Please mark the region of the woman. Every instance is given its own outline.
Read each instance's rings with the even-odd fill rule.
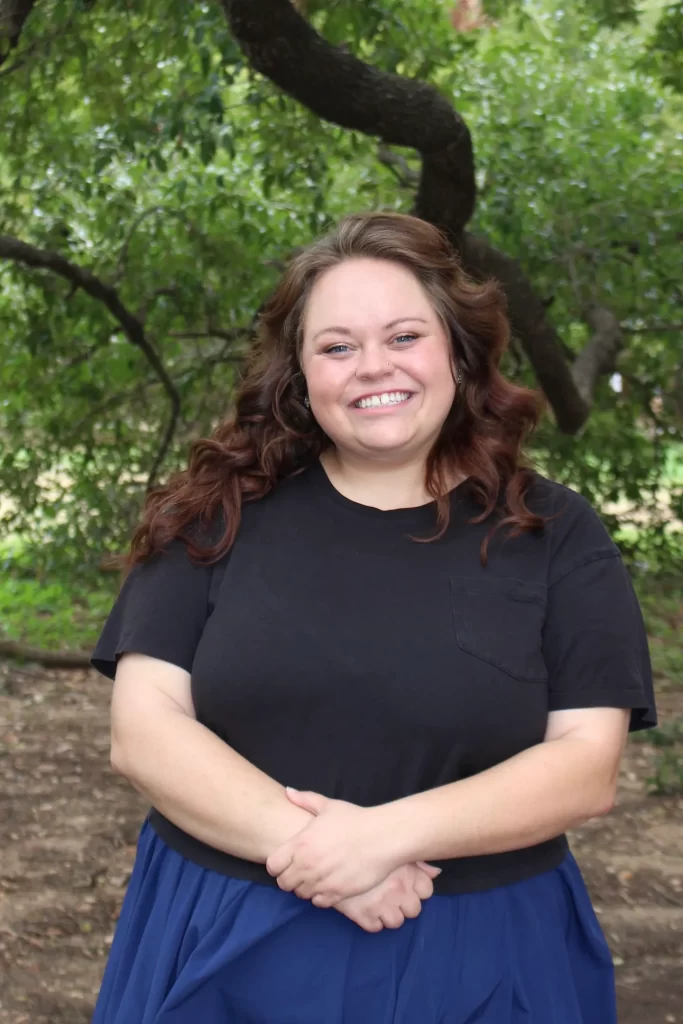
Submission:
[[[520,448],[538,413],[536,396],[505,381],[497,369],[509,332],[498,287],[468,281],[440,232],[415,218],[385,213],[355,216],[293,259],[262,316],[260,345],[238,394],[234,419],[194,446],[188,469],[150,496],[132,547],[133,566],[94,652],[93,665],[113,679],[112,763],[154,806],[144,825],[93,1024],[612,1024],[616,1020],[611,958],[563,832],[611,809],[626,732],[656,723],[647,645],[637,601],[616,547],[584,499],[522,466]]]

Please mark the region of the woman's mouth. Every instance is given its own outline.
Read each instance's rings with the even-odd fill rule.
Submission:
[[[361,410],[384,410],[405,404],[412,397],[414,393],[409,391],[388,391],[364,396],[351,404],[353,408]]]

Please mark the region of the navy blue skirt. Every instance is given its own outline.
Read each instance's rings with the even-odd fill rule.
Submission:
[[[92,1024],[557,1024],[616,1024],[613,968],[609,952],[576,863],[570,854],[558,868],[523,882],[479,893],[433,897],[424,903],[420,916],[397,929],[368,934],[334,909],[320,909],[274,887],[233,879],[197,866],[166,845],[146,821],[140,835],[137,856],[113,942]]]

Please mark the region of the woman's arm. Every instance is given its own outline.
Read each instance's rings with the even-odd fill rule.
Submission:
[[[478,775],[377,808],[396,844],[394,858],[442,859],[495,853],[527,847],[547,840],[591,818],[606,814],[613,806],[621,757],[626,738],[630,711],[611,708],[595,708],[551,712],[545,741]]]
[[[262,864],[273,849],[300,831],[313,819],[311,814],[288,801],[284,788],[237,753],[196,719],[191,697],[189,674],[175,665],[139,654],[125,654],[119,660],[111,703],[112,737],[111,759],[114,770],[125,777],[162,814],[186,832],[219,850]]]
[[[628,727],[629,711],[607,707],[551,712],[545,741],[476,776],[373,808],[360,808],[338,801],[323,800],[316,794],[290,794],[290,801],[317,814],[316,820],[268,857],[267,867],[282,887],[325,907],[353,893],[360,879],[366,888],[399,864],[497,853],[538,844],[612,808],[620,760]]]
[[[191,695],[189,674],[175,665],[142,655],[125,654],[118,663],[112,702],[112,766],[174,824],[217,849],[263,864],[270,852],[312,822],[314,815],[293,805],[287,798],[284,788],[233,750],[216,735],[196,721]],[[373,932],[402,925],[406,917],[417,917],[423,901],[433,895],[432,879],[440,872],[427,866],[405,865],[398,867],[371,890],[339,902],[337,909],[365,930]]]

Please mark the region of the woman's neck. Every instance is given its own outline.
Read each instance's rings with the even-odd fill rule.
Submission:
[[[329,448],[321,456],[322,465],[335,488],[343,495],[353,501],[385,510],[415,507],[430,503],[433,499],[425,487],[425,462],[413,462],[402,464],[394,464],[378,461],[359,460],[339,452],[337,448]],[[459,479],[447,483],[448,490],[456,486]]]

